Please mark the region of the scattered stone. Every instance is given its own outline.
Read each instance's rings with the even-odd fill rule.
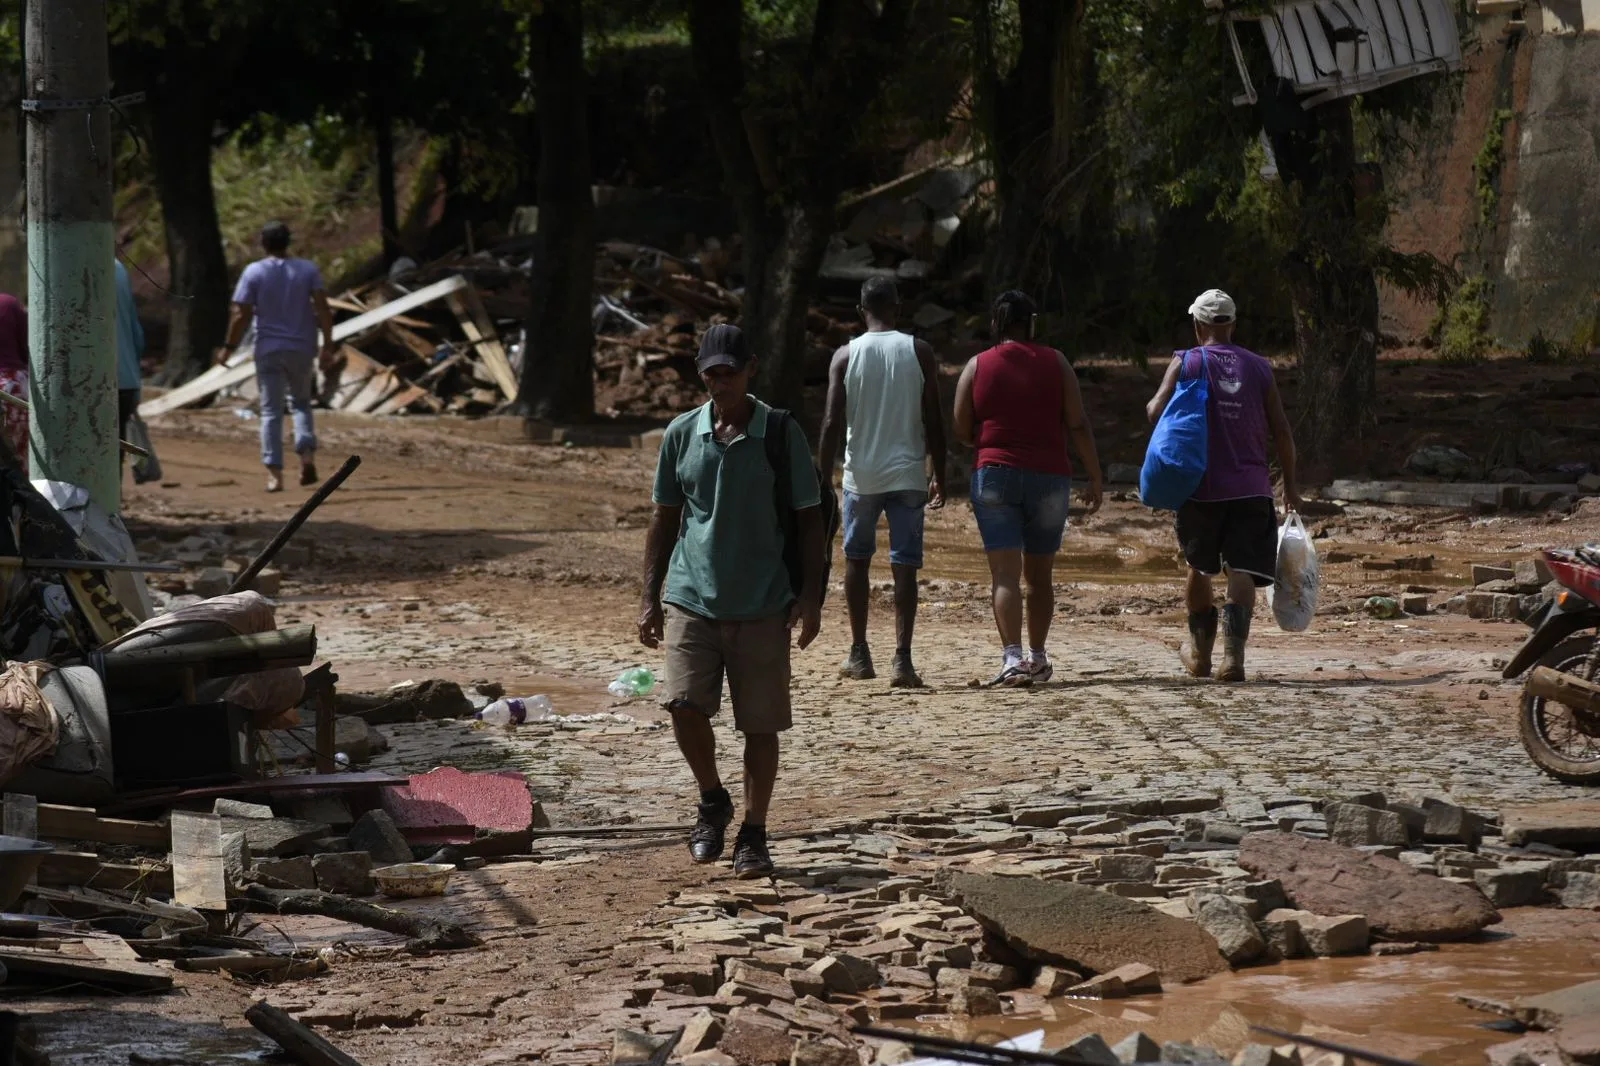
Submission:
[[[948,1003],[949,1012],[955,1015],[976,1016],[997,1015],[1003,1012],[1002,1004],[995,990],[977,985],[958,989],[950,995]]]
[[[1280,907],[1268,913],[1259,924],[1265,943],[1265,955],[1274,961],[1304,957],[1309,953],[1297,919],[1283,916],[1307,913]]]
[[[1042,966],[1039,971],[1032,986],[1034,992],[1047,998],[1053,998],[1066,994],[1070,988],[1080,983],[1083,979],[1082,975],[1072,971],[1050,966]]]
[[[1091,1066],[1121,1066],[1122,1061],[1099,1034],[1091,1033],[1066,1046],[1055,1053],[1059,1057],[1068,1058],[1071,1062],[1087,1064]]]
[[[1517,1017],[1526,1024],[1540,1028],[1553,1029],[1560,1027],[1567,1019],[1600,1014],[1600,980],[1581,983],[1542,995],[1520,1000],[1514,1005]]]
[[[1120,979],[1129,994],[1159,994],[1162,990],[1161,975],[1152,967],[1138,963],[1129,963],[1117,968],[1104,976]]]
[[[233,576],[230,571],[219,567],[205,567],[193,580],[190,586],[194,594],[205,600],[226,594],[233,581]]]
[[[269,598],[278,596],[281,592],[283,577],[282,571],[270,567],[262,570],[248,583],[247,588]]]
[[[828,987],[824,979],[805,970],[799,969],[787,969],[782,976],[789,984],[796,996],[800,997],[809,996],[820,998],[826,994]]]
[[[634,1030],[620,1029],[613,1034],[611,1062],[614,1066],[637,1066],[651,1061],[670,1039],[670,1035],[657,1035]]]
[[[1480,586],[1493,581],[1514,580],[1516,575],[1514,568],[1497,565],[1483,564],[1472,564],[1471,569],[1471,579],[1474,586]]]
[[[1409,843],[1405,825],[1398,813],[1355,803],[1330,803],[1324,810],[1329,836],[1334,842],[1352,847],[1365,845],[1404,846]]]
[[[788,1033],[782,1022],[759,1014],[749,1008],[737,1008],[730,1013],[717,1047],[741,1066],[786,1066],[791,1061],[796,1041]]]
[[[246,836],[243,832],[222,833],[221,846],[226,887],[229,894],[242,894],[246,883],[251,880],[251,855]]]
[[[318,888],[331,893],[353,896],[367,896],[374,893],[375,887],[371,874],[372,858],[364,852],[321,853],[313,856],[311,860]]]
[[[412,850],[388,813],[380,809],[374,809],[360,816],[351,828],[348,837],[352,850],[368,852],[375,864],[380,866],[413,862]]]
[[[1522,1038],[1492,1047],[1486,1053],[1490,1066],[1544,1066],[1548,1064],[1561,1062],[1562,1053],[1557,1046],[1555,1036],[1549,1033],[1530,1033]]]
[[[1483,833],[1483,819],[1465,808],[1439,800],[1426,799],[1422,802],[1427,815],[1423,831],[1423,840],[1435,843],[1459,843],[1474,849],[1479,846]]]
[[[1127,995],[1126,987],[1120,978],[1109,974],[1099,975],[1072,987],[1068,991],[1070,995],[1084,998],[1103,999],[1121,998]]]
[[[213,812],[221,817],[259,819],[271,819],[276,817],[272,807],[228,798],[218,798],[214,801]]]
[[[1243,965],[1259,957],[1265,946],[1261,934],[1245,909],[1227,896],[1213,893],[1194,897],[1191,904],[1197,924],[1214,939],[1221,954],[1233,966]]]
[[[1498,908],[1534,905],[1542,901],[1546,879],[1545,867],[1533,867],[1522,864],[1512,864],[1496,869],[1475,871],[1473,876],[1479,887],[1492,904]]]
[[[1175,1041],[1164,1044],[1161,1049],[1160,1062],[1165,1063],[1188,1064],[1188,1066],[1229,1066],[1228,1060],[1212,1049],[1200,1046]]]
[[[1142,1031],[1135,1031],[1112,1048],[1121,1064],[1149,1063],[1159,1061],[1161,1050],[1159,1045]]]
[[[1600,874],[1578,871],[1570,871],[1565,874],[1564,884],[1555,891],[1562,906],[1571,909],[1600,909]]]
[[[1507,843],[1516,846],[1538,843],[1560,846],[1600,844],[1600,799],[1573,799],[1504,809],[1501,813],[1502,835]]]
[[[1281,910],[1270,913],[1266,920],[1270,923],[1291,923],[1297,926],[1307,952],[1313,956],[1324,957],[1364,953],[1367,947],[1369,932],[1367,920],[1359,915],[1322,916],[1301,910]]]
[[[1586,1066],[1600,1065],[1600,1015],[1591,1014],[1569,1019],[1563,1023],[1555,1035],[1557,1046],[1571,1061]]]
[[[813,1040],[803,1040],[796,1045],[791,1055],[790,1066],[859,1066],[860,1060],[854,1048],[835,1043],[830,1043]]]
[[[242,832],[245,836],[252,854],[273,857],[284,857],[302,853],[311,842],[327,834],[330,828],[327,824],[275,817],[266,819],[253,817],[246,818],[222,817],[220,830],[224,833]]]
[[[1191,923],[1161,913],[1144,904],[1127,900],[1078,884],[1032,878],[949,873],[941,878],[948,892],[969,912],[1020,954],[1033,961],[1101,973],[1131,961],[1149,964],[1168,978],[1182,982],[1221,972],[1226,966],[1211,937]]]
[[[1519,561],[1514,568],[1514,578],[1518,585],[1527,590],[1540,589],[1551,580],[1553,576],[1547,563],[1543,558],[1536,557]]]
[[[1438,945],[1434,944],[1415,942],[1381,942],[1370,945],[1370,953],[1375,956],[1398,956],[1437,951]]]
[[[896,1066],[913,1061],[917,1057],[910,1045],[897,1041],[890,1040],[882,1043],[879,1047],[874,1059],[874,1066]]]
[[[852,954],[840,953],[833,957],[845,968],[858,991],[875,987],[882,983],[882,974],[878,965],[870,960]]]
[[[1298,1057],[1294,1060],[1279,1052],[1276,1048],[1266,1045],[1251,1043],[1241,1049],[1232,1061],[1232,1066],[1291,1066],[1291,1062],[1298,1062]]]
[[[1108,854],[1100,857],[1097,864],[1098,871],[1101,878],[1107,880],[1141,882],[1152,882],[1156,875],[1156,859],[1144,855],[1128,854]]]
[[[725,979],[721,968],[714,962],[674,962],[653,968],[653,976],[662,982],[665,988],[686,987],[696,996],[712,996]]]
[[[1239,853],[1238,864],[1256,875],[1278,879],[1294,906],[1322,915],[1364,915],[1372,930],[1389,939],[1435,941],[1462,939],[1499,920],[1498,912],[1476,889],[1420,873],[1400,861],[1380,856],[1368,856],[1336,844],[1283,833],[1260,833],[1247,838]]]
[[[1417,616],[1425,616],[1431,612],[1431,602],[1429,596],[1425,594],[1410,594],[1402,596],[1400,601],[1402,610],[1408,615]]]
[[[739,1066],[736,1060],[719,1050],[714,1048],[695,1053],[682,1057],[681,1066]]]
[[[314,889],[318,886],[313,860],[305,855],[286,859],[269,859],[257,861],[252,870],[253,879],[266,887],[275,888]]]

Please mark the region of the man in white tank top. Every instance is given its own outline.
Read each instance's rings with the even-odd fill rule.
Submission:
[[[924,510],[943,505],[947,450],[932,346],[895,329],[899,298],[892,279],[878,277],[863,283],[859,309],[868,331],[836,351],[830,366],[828,397],[818,455],[821,471],[831,481],[834,462],[843,444],[845,590],[852,631],[852,651],[840,671],[842,677],[863,680],[875,677],[867,634],[870,562],[875,550],[879,517],[887,515],[896,609],[896,645],[891,686],[921,687],[910,652],[918,600],[917,573],[923,562]]]

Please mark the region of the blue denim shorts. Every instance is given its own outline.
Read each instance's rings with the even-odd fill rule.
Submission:
[[[844,556],[848,559],[870,559],[875,553],[879,515],[888,515],[890,559],[891,564],[919,568],[923,565],[924,518],[928,494],[923,491],[903,491],[859,495],[846,490],[843,505]]]
[[[1024,469],[990,465],[976,471],[971,483],[971,501],[986,552],[1020,550],[1029,555],[1049,555],[1059,552],[1067,523],[1072,479],[1066,476]]]

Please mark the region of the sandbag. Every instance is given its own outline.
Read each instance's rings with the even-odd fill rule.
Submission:
[[[1145,505],[1157,510],[1176,511],[1193,497],[1205,475],[1209,456],[1208,412],[1209,376],[1206,353],[1203,346],[1200,350],[1200,367],[1195,377],[1178,381],[1174,394],[1164,410],[1152,433],[1140,477],[1140,498]]]
[[[1288,632],[1302,632],[1309,628],[1316,613],[1320,584],[1320,566],[1316,549],[1298,514],[1291,510],[1279,532],[1275,581],[1270,596],[1274,617],[1281,630]]]

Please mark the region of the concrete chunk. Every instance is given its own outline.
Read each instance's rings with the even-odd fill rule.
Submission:
[[[414,857],[411,848],[388,813],[380,808],[365,813],[356,820],[347,836],[352,850],[368,852],[375,864],[381,866],[412,862]]]
[[[1119,1062],[1128,1066],[1137,1063],[1150,1063],[1159,1061],[1161,1050],[1159,1045],[1142,1031],[1135,1031],[1112,1048]]]
[[[321,853],[312,857],[312,864],[318,887],[327,892],[352,896],[367,896],[374,894],[375,888],[371,874],[372,864],[370,856],[363,852]]]
[[[1071,1061],[1099,1066],[1121,1066],[1121,1060],[1100,1035],[1096,1033],[1092,1033],[1078,1039],[1055,1054],[1064,1057],[1070,1057]]]
[[[1221,955],[1233,966],[1243,965],[1258,958],[1265,946],[1259,930],[1243,907],[1228,897],[1218,894],[1207,894],[1194,897],[1191,902],[1196,921],[1216,942]]]

